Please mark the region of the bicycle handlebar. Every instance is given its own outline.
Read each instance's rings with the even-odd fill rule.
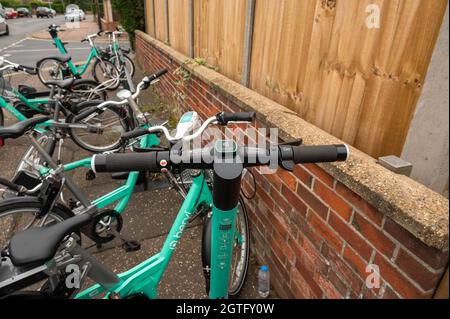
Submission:
[[[161,132],[164,133],[167,140],[173,143],[177,142],[181,140],[186,141],[190,141],[195,139],[201,135],[207,128],[210,124],[227,125],[234,122],[237,123],[246,123],[251,122],[255,117],[255,112],[237,113],[233,113],[221,112],[214,116],[207,119],[197,131],[190,135],[179,138],[173,137],[165,126],[156,126],[145,129],[141,128],[133,131],[122,134],[122,139],[127,140],[132,138],[136,138],[144,135]]]
[[[37,69],[33,67],[26,66],[14,63],[3,58],[1,58],[0,65],[0,71],[4,71],[10,69],[17,71],[21,71],[27,73],[31,75],[36,75],[37,73]]]
[[[167,73],[167,70],[162,70],[150,76],[144,78],[137,86],[136,91],[130,98],[134,100],[140,95],[141,91],[146,89],[159,77]],[[97,109],[104,109],[109,106],[111,105],[120,106],[124,105],[128,103],[128,100],[124,99],[126,100],[118,101],[106,101],[102,103],[97,106]],[[75,118],[83,118],[88,113],[83,113],[79,115]],[[95,110],[96,109],[94,109],[90,111],[94,114]],[[90,112],[89,110],[86,112]]]
[[[93,171],[97,173],[142,171],[159,172],[163,169],[174,167],[180,167],[186,169],[213,169],[216,161],[221,156],[218,157],[214,148],[206,148],[204,149],[190,151],[181,155],[172,153],[169,151],[157,151],[146,153],[134,153],[120,154],[96,155],[92,158],[91,167]],[[349,158],[349,149],[347,145],[304,146],[295,146],[286,145],[282,146],[278,146],[278,162],[282,168],[284,162],[292,162],[296,164],[318,163],[345,161]],[[242,167],[252,167],[268,165],[269,149],[244,147],[239,149],[236,157],[241,159],[235,163],[242,164]],[[172,160],[175,155],[177,155],[176,159]],[[233,163],[226,163],[232,166]]]

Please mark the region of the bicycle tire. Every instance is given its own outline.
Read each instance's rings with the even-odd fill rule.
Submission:
[[[37,71],[38,77],[39,79],[42,84],[46,85],[46,80],[43,74],[44,71],[42,66],[45,65],[46,62],[51,61],[55,62],[55,65],[59,65],[60,67],[60,69],[58,69],[58,72],[62,72],[60,74],[60,78],[53,78],[56,80],[62,80],[64,77],[63,73],[64,65],[64,64],[56,60],[49,58],[39,61],[36,67],[38,72]]]
[[[90,89],[93,90],[97,89],[100,85],[100,83],[94,80],[88,79],[80,79],[75,81],[75,82],[71,88],[71,93],[84,98],[89,101],[90,100],[100,100],[104,101],[107,100],[107,94],[106,90],[98,90],[97,92],[88,94],[90,95],[87,98],[84,91],[86,91]],[[93,95],[91,94],[96,94],[97,96]]]
[[[105,83],[105,81],[111,80],[115,78],[116,80],[113,85],[110,85],[105,87],[106,90],[113,91],[117,89],[120,85],[120,74],[117,68],[116,67],[112,62],[105,60],[96,59],[94,63],[92,71],[92,75],[95,80],[101,84]],[[114,76],[110,76],[110,79],[105,80],[100,78],[98,74],[98,70],[97,69],[102,63],[106,65],[109,65],[108,69],[116,73]]]
[[[83,134],[90,134],[85,131],[81,131],[76,129],[69,128],[68,133],[71,138],[73,142],[83,149],[93,153],[100,153],[115,150],[121,147],[124,143],[121,138],[121,134],[118,134],[118,139],[108,145],[99,146],[90,144],[79,135],[77,131],[83,132]],[[110,106],[104,111],[116,116],[122,128],[122,132],[121,133],[130,131],[133,127],[129,120],[126,112],[122,108],[115,106]],[[80,114],[85,110],[96,107],[101,101],[89,101],[80,104],[77,108],[77,113]],[[67,119],[67,122],[75,124],[75,116],[70,115]],[[85,116],[91,120],[96,119],[92,115]],[[80,119],[77,123],[82,123],[84,119]],[[101,115],[100,113],[97,115]],[[97,141],[99,140],[95,139]]]
[[[125,66],[129,65],[131,70],[128,70],[131,77],[132,78],[134,77],[136,70],[136,69],[135,65],[133,61],[128,55],[124,54],[122,54],[125,61]],[[114,55],[110,58],[110,62],[112,62],[115,66],[116,64],[115,59],[116,61],[116,56]]]
[[[244,259],[242,264],[242,268],[240,276],[236,281],[237,282],[233,287],[229,288],[228,293],[229,297],[238,297],[244,287],[248,271],[249,264],[250,248],[249,221],[246,206],[241,196],[239,200],[238,213],[238,217],[240,212],[242,216],[242,221],[245,229],[244,240],[247,245],[243,255]],[[206,286],[206,291],[209,295],[210,279],[210,274],[209,270],[211,267],[211,223],[212,219],[208,216],[205,216],[205,220],[203,224],[202,235],[202,261],[203,267]]]
[[[42,206],[42,203],[39,198],[35,197],[15,197],[6,199],[0,202],[0,219],[4,218],[7,216],[22,213],[26,211],[30,213],[35,213],[39,212]],[[57,217],[56,221],[61,222],[74,216],[73,212],[68,208],[59,203],[56,203],[50,212],[50,216]],[[0,249],[6,248],[1,246],[7,241],[9,242],[10,238],[8,239],[4,239],[3,237],[6,233],[6,229],[2,229],[0,232],[2,236],[0,240]],[[4,228],[5,224],[3,221],[0,225]],[[19,232],[25,229],[20,229],[16,231]]]

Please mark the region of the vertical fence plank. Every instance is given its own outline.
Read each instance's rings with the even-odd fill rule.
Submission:
[[[200,0],[195,2],[194,8],[195,24],[195,56],[205,58],[208,64],[212,66],[217,67],[219,72],[232,79],[237,82],[240,82],[242,77],[242,61],[244,42],[245,19],[247,2],[240,0],[222,0],[206,1]]]
[[[247,0],[247,7],[245,21],[245,34],[244,39],[243,60],[242,65],[243,69],[242,74],[241,84],[248,87],[250,80],[251,56],[253,40],[254,17],[256,0]]]
[[[188,56],[189,56],[190,44],[190,37],[189,14],[189,5],[192,0],[168,0],[169,22],[169,33],[170,45],[176,50]]]

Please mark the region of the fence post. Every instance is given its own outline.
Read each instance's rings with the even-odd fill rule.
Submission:
[[[156,15],[155,0],[152,0],[152,7],[153,23],[153,34],[154,32],[153,36],[156,40],[157,39],[156,26]]]
[[[253,42],[253,34],[254,26],[255,10],[256,0],[247,0],[247,8],[245,26],[245,32],[243,54],[243,69],[242,73],[241,84],[248,87],[250,83],[251,59],[252,48]]]
[[[165,0],[165,4],[166,22],[166,42],[169,46],[170,44],[170,39],[169,22],[169,0]]]
[[[188,11],[189,17],[188,21],[189,20],[188,24],[189,24],[188,28],[189,32],[189,57],[192,58],[194,57],[194,30],[194,0],[189,0],[189,13]]]

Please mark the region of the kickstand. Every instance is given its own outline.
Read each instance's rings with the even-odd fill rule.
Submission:
[[[130,252],[134,252],[140,250],[141,246],[139,242],[134,240],[129,240],[125,238],[125,237],[115,230],[113,229],[109,229],[109,231],[114,237],[119,238],[122,242],[122,247],[127,253]]]

